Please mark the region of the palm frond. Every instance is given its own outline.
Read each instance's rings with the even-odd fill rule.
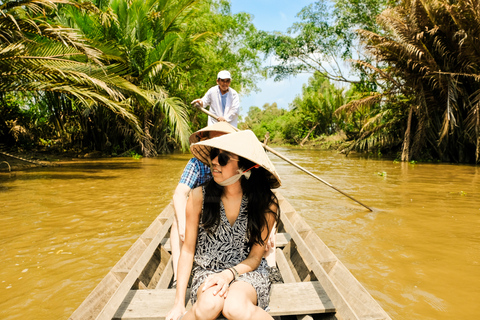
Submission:
[[[384,95],[376,92],[371,92],[373,93],[370,93],[366,96],[357,100],[350,101],[350,102],[338,108],[334,113],[336,115],[340,114],[342,112],[346,112],[350,113],[354,112],[359,109],[357,108],[371,106],[375,104],[380,102]]]

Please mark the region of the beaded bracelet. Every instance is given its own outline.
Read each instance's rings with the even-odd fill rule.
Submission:
[[[233,277],[232,282],[231,280],[230,284],[236,280],[236,275],[234,271],[230,268],[226,269],[228,270],[232,273]]]
[[[229,270],[233,273],[234,277],[233,281],[237,280],[237,279],[239,276],[239,274],[237,270],[233,267],[229,268]]]

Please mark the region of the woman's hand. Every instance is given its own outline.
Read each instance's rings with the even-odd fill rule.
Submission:
[[[266,243],[265,250],[267,252],[271,250],[271,249],[275,249],[276,244],[275,243],[275,234],[272,235],[274,236],[270,236],[270,237],[267,241]]]
[[[209,275],[204,282],[202,292],[204,292],[210,288],[214,288],[213,295],[218,295],[225,298],[227,297],[228,290],[230,282],[233,280],[233,274],[229,270],[225,270],[221,272]]]
[[[266,242],[265,251],[267,252],[271,250],[273,248],[275,251],[276,243],[276,226],[275,224],[270,233],[269,238]]]
[[[182,316],[184,315],[185,311],[185,307],[181,305],[175,305],[168,313],[166,317],[165,316],[165,320],[177,320]]]

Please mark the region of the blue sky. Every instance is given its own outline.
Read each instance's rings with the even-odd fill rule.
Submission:
[[[253,15],[253,22],[257,29],[268,31],[278,31],[285,32],[295,22],[299,20],[296,17],[297,13],[304,7],[316,1],[312,0],[231,0],[231,7],[232,13],[245,12],[249,13]],[[288,108],[289,103],[295,98],[295,96],[301,93],[302,85],[307,82],[310,75],[304,74],[290,78],[280,82],[274,82],[272,78],[262,81],[257,84],[261,91],[257,93],[254,92],[247,96],[241,96],[241,116],[245,116],[251,106],[261,107],[266,103],[271,103],[276,102],[280,108]],[[271,63],[271,57],[264,63],[268,64]]]

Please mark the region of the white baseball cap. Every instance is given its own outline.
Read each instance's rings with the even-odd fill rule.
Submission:
[[[217,76],[217,79],[232,79],[229,71],[223,70],[219,72]]]

